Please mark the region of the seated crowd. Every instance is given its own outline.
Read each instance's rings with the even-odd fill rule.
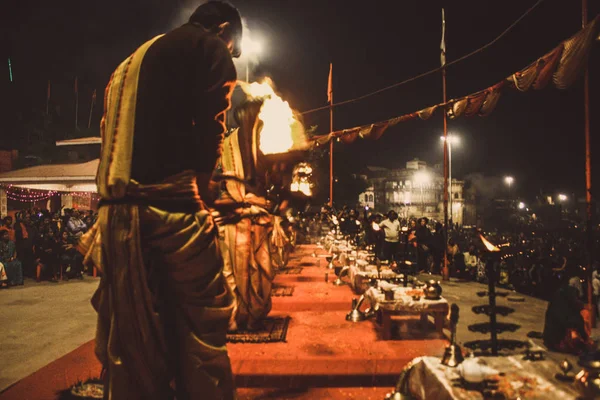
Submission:
[[[67,280],[73,278],[83,279],[85,271],[83,265],[83,257],[76,249],[78,239],[94,224],[97,214],[93,211],[83,211],[72,209],[64,209],[60,212],[52,213],[46,209],[33,208],[15,212],[14,217],[8,216],[3,218],[0,228],[0,287],[5,288],[17,285],[23,285],[25,276],[39,281],[46,280],[53,282],[57,282],[61,279]]]

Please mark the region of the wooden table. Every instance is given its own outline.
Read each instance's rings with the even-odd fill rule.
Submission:
[[[443,336],[443,330],[449,310],[449,306],[447,300],[442,297],[438,300],[427,300],[423,297],[419,300],[414,300],[410,294],[415,289],[398,286],[388,284],[383,286],[394,290],[394,300],[385,300],[385,294],[378,288],[372,287],[368,289],[365,295],[370,304],[372,309],[376,310],[380,313],[383,337],[384,340],[390,340],[392,336],[392,317],[396,315],[419,315],[422,325],[426,326],[429,315],[433,316],[436,331]]]

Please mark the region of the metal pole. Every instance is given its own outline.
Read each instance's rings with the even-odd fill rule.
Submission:
[[[329,206],[333,208],[333,195],[334,173],[333,155],[334,147],[334,141],[332,137],[329,143],[330,143],[329,155],[330,155],[329,159],[330,173],[329,179],[330,183],[329,198]],[[334,132],[333,131],[333,91],[331,87],[330,98],[330,104],[329,110],[330,108],[330,133]],[[332,67],[331,69],[331,75],[332,73]]]
[[[249,65],[250,61],[248,60],[246,64],[246,82],[249,83]]]
[[[584,78],[584,119],[585,141],[585,166],[586,188],[586,223],[587,263],[588,283],[587,287],[588,303],[588,309],[591,318],[592,326],[596,326],[596,320],[595,309],[593,299],[593,287],[592,282],[593,272],[594,242],[592,220],[593,222],[593,204],[592,191],[591,168],[591,151],[590,128],[589,90],[589,69],[586,67]],[[582,27],[585,27],[588,21],[587,0],[582,0]]]
[[[448,145],[448,154],[449,174],[448,172],[449,178],[449,219],[453,224],[454,222],[453,204],[452,187],[452,156],[451,158],[452,152],[452,146],[451,141]],[[452,140],[451,138],[448,139]]]
[[[446,257],[448,238],[448,194],[449,164],[448,166],[449,157],[447,123],[447,115],[444,110],[443,121],[444,145],[444,199],[443,203],[444,213],[444,246],[443,269],[442,273],[443,277],[443,280],[449,280],[449,270],[447,256]],[[447,103],[446,78],[446,68],[444,67],[442,71],[443,85],[443,103]]]

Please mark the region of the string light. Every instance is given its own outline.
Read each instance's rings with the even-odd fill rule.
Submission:
[[[25,202],[29,202],[31,203],[41,201],[45,201],[57,195],[64,196],[69,196],[93,200],[97,200],[99,198],[97,193],[85,192],[60,192],[53,190],[38,190],[18,187],[8,184],[1,184],[0,188],[5,190],[7,198],[14,201]]]
[[[47,200],[58,193],[55,191],[40,191],[23,188],[15,187],[11,185],[2,185],[7,194],[7,198],[11,200],[25,202],[34,202]]]

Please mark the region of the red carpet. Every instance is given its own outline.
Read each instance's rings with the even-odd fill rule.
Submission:
[[[348,286],[337,287],[331,284],[334,278],[332,270],[327,270],[325,260],[312,258],[313,246],[300,246],[290,262],[290,267],[302,266],[302,275],[277,275],[276,282],[282,285],[295,287],[293,296],[274,297],[272,316],[291,316],[286,342],[253,344],[228,344],[233,369],[241,399],[381,399],[394,385],[399,374],[407,362],[420,355],[441,355],[446,344],[445,339],[435,338],[431,333],[418,331],[416,335],[410,321],[405,321],[400,330],[403,340],[382,341],[379,329],[373,321],[354,323],[345,321],[345,315],[349,311],[352,298],[357,296],[353,294]],[[55,393],[66,388],[80,380],[99,376],[100,368],[93,353],[92,341],[25,378],[0,395],[0,399],[55,399]],[[329,284],[323,278],[329,272]]]
[[[98,362],[94,353],[94,342],[90,341],[64,356],[58,359],[13,385],[0,394],[0,399],[5,400],[50,400],[55,399],[57,393],[70,387],[79,381],[84,381],[90,378],[96,378],[100,376],[101,370],[101,366]]]

